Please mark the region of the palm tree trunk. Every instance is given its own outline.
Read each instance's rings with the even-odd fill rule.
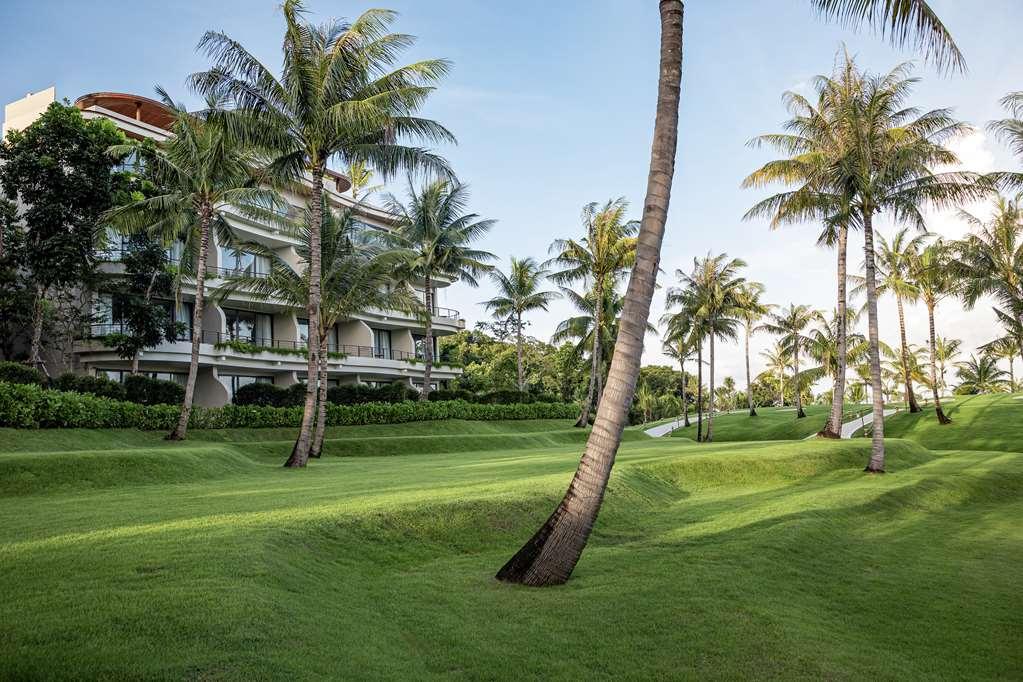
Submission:
[[[797,412],[797,419],[806,417],[802,404],[801,389],[799,373],[799,339],[797,338],[794,343],[793,364],[794,368],[793,387]]]
[[[839,227],[837,250],[837,269],[838,291],[836,310],[837,314],[837,352],[836,373],[834,379],[831,412],[825,427],[817,436],[840,439],[844,408],[847,362],[847,253],[848,227],[844,224]]]
[[[590,380],[586,398],[579,417],[575,425],[577,427],[587,427],[594,402],[600,375],[601,356],[600,331],[603,322],[602,317],[603,308],[602,301],[603,293],[601,280],[594,283],[595,306],[594,311],[593,339],[591,353],[591,363]]]
[[[690,424],[688,413],[689,413],[689,406],[687,396],[687,375],[685,369],[684,359],[680,359],[680,366],[682,377],[682,395],[684,418],[684,427],[688,428]]]
[[[318,376],[317,417],[314,433],[310,450],[310,457],[321,458],[322,448],[325,436],[325,431],[327,411],[328,335],[324,330],[321,334],[319,353],[319,372]]]
[[[750,339],[750,330],[747,324],[745,331],[745,343],[744,347],[745,357],[745,367],[747,383],[747,400],[749,416],[753,417],[758,416],[753,402],[751,386],[750,357],[749,349]]]
[[[784,407],[784,365],[780,368],[779,377],[779,407],[782,408]]]
[[[433,361],[433,326],[432,322],[434,301],[433,300],[432,276],[428,272],[425,279],[424,301],[426,308],[424,348],[424,379],[423,388],[419,396],[419,401],[427,400],[431,389]]]
[[[715,334],[710,333],[709,358],[710,363],[709,368],[708,412],[707,431],[705,441],[711,443],[713,435],[712,435],[714,411],[714,386],[715,354]]]
[[[936,368],[936,351],[935,334],[934,311],[935,305],[934,301],[928,300],[927,304],[929,328],[930,373],[932,390],[937,420],[942,425],[951,423],[951,419],[947,417],[943,411],[938,390]]]
[[[524,391],[523,360],[522,318],[521,313],[517,313],[517,377],[518,389],[520,393]]]
[[[865,208],[863,224],[865,245],[865,274],[867,297],[868,321],[869,359],[871,378],[873,411],[871,456],[865,472],[883,473],[885,469],[885,454],[883,438],[884,430],[884,400],[879,352],[876,276],[876,270],[874,258],[874,244],[871,211]]]
[[[182,440],[186,438],[188,425],[193,405],[195,385],[197,378],[199,352],[202,335],[202,325],[204,310],[206,268],[210,238],[210,224],[212,220],[212,206],[207,204],[200,208],[200,242],[196,272],[196,284],[195,301],[193,306],[191,355],[184,396],[177,425],[165,439],[170,440]]]
[[[896,296],[900,331],[901,353],[905,387],[905,398],[910,413],[914,413],[922,411],[915,399],[910,371],[909,362],[908,346],[905,328],[905,323],[903,301],[901,296]]]
[[[500,580],[536,586],[561,584],[567,581],[584,549],[600,508],[635,392],[651,300],[654,292],[669,201],[676,149],[681,76],[683,3],[679,0],[661,0],[659,4],[661,24],[660,74],[649,178],[635,261],[630,278],[606,389],[597,409],[597,416],[575,475],[562,501],[552,515],[525,545],[502,567],[497,576]]]
[[[703,373],[702,350],[702,338],[697,345],[698,366],[697,379],[697,440],[698,443],[703,441],[703,406],[702,379]]]
[[[310,207],[309,276],[309,296],[307,308],[308,325],[307,334],[307,355],[306,395],[303,410],[303,416],[298,437],[291,454],[284,466],[290,468],[300,468],[306,466],[309,457],[315,416],[318,390],[319,366],[319,340],[321,284],[321,241],[323,198],[323,176],[325,169],[324,164],[316,163],[312,170],[312,195]]]

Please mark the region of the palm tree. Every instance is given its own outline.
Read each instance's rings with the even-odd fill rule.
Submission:
[[[681,374],[681,387],[684,416],[684,426],[689,428],[690,424],[688,414],[689,409],[687,393],[688,383],[685,365],[687,361],[693,358],[693,345],[690,337],[691,325],[690,320],[682,314],[677,314],[662,317],[661,323],[668,326],[663,340],[662,351],[665,355],[679,362]]]
[[[608,390],[598,406],[597,417],[573,480],[561,502],[549,518],[497,574],[499,580],[536,586],[566,583],[584,549],[598,513],[626,423],[640,367],[643,339],[655,286],[669,202],[678,136],[678,110],[680,102],[683,4],[681,0],[659,0],[661,32],[657,105],[643,220],[638,240],[636,266],[632,268],[621,325],[608,379]],[[936,64],[964,68],[963,60],[950,35],[925,0],[813,0],[813,5],[826,17],[857,23],[864,22],[880,29],[898,44],[914,40]]]
[[[1009,390],[1014,392],[1017,388],[1017,384],[1015,379],[1014,362],[1023,352],[1020,339],[1021,335],[1016,331],[1015,333],[1008,333],[980,347],[979,350],[998,359],[1003,359],[1007,361],[1009,366]]]
[[[780,336],[780,341],[787,355],[791,356],[795,382],[794,389],[797,418],[804,418],[806,415],[802,405],[801,390],[804,378],[800,376],[799,363],[799,354],[801,346],[811,343],[811,339],[806,333],[808,327],[812,324],[823,320],[821,313],[806,305],[789,304],[789,306],[769,315],[768,320],[764,325],[764,329],[769,332]]]
[[[753,403],[750,368],[750,356],[749,347],[751,336],[757,332],[764,329],[757,323],[775,306],[761,302],[760,298],[765,290],[764,284],[756,282],[747,282],[737,289],[734,295],[737,311],[737,315],[744,328],[744,349],[746,380],[746,393],[749,416],[756,417],[757,413]]]
[[[425,327],[424,350],[424,385],[419,397],[420,401],[427,400],[431,387],[431,373],[434,360],[433,343],[434,285],[439,280],[460,281],[474,287],[478,286],[478,277],[492,269],[488,262],[497,258],[493,253],[472,248],[472,244],[486,235],[496,221],[482,218],[474,213],[466,213],[469,195],[467,186],[458,182],[440,179],[429,183],[417,190],[410,184],[408,191],[408,203],[404,204],[392,195],[386,198],[386,207],[396,218],[395,230],[387,235],[391,243],[412,253],[406,276],[422,282],[424,294],[423,322]]]
[[[803,371],[802,375],[807,382],[811,383],[823,377],[830,377],[835,385],[843,385],[843,411],[844,413],[845,381],[843,375],[849,366],[860,362],[867,357],[869,346],[865,337],[858,333],[847,333],[843,344],[840,340],[842,331],[848,328],[855,320],[855,316],[847,310],[845,324],[841,323],[840,317],[836,311],[829,322],[821,327],[810,332],[806,349],[807,355],[818,365]],[[843,415],[836,417],[832,416],[840,433]],[[829,434],[819,433],[817,434],[830,438]]]
[[[538,265],[532,258],[518,259],[512,257],[510,263],[510,269],[508,275],[496,269],[491,272],[491,276],[499,291],[499,295],[485,302],[484,306],[496,317],[502,319],[514,319],[516,334],[517,382],[519,391],[525,391],[523,369],[523,315],[534,310],[547,311],[549,303],[559,295],[555,292],[539,290],[548,272]]]
[[[1001,105],[1008,111],[1010,117],[989,122],[988,128],[995,136],[1008,144],[1012,152],[1018,156],[1023,157],[1023,91],[1017,91],[1008,94],[1000,100]],[[1017,172],[1002,172],[991,174],[991,178],[1001,186],[1009,190],[1018,192],[1023,191],[1023,173]]]
[[[185,272],[194,271],[195,296],[191,328],[191,356],[178,423],[166,439],[182,441],[186,436],[193,403],[205,307],[207,261],[211,240],[216,232],[221,243],[231,242],[231,228],[224,214],[232,208],[244,212],[256,205],[269,206],[278,201],[272,191],[258,188],[261,178],[258,149],[246,148],[216,119],[187,112],[183,105],[176,104],[162,88],[155,89],[174,120],[169,128],[174,135],[157,146],[134,144],[113,146],[110,153],[121,156],[134,152],[145,160],[146,174],[160,193],[110,210],[103,219],[126,234],[146,234],[166,245],[181,240],[185,248],[180,269]],[[211,100],[207,104],[211,109],[217,105]]]
[[[715,384],[715,339],[733,339],[737,338],[738,312],[736,293],[745,283],[744,279],[738,276],[738,271],[747,264],[739,258],[728,259],[727,254],[709,255],[694,261],[692,273],[676,270],[676,277],[684,287],[669,290],[666,297],[666,305],[669,309],[681,305],[690,308],[690,314],[700,331],[700,338],[708,340],[709,358],[709,379],[707,432],[704,440],[710,442],[713,437],[713,427]]]
[[[1006,372],[998,367],[996,359],[987,353],[979,356],[973,354],[968,361],[958,363],[957,374],[961,382],[957,388],[957,392],[972,394],[1004,392],[1007,388]]]
[[[946,379],[948,364],[954,364],[955,358],[959,355],[962,344],[961,340],[957,339],[937,336],[935,339],[935,362],[938,368],[938,382],[942,389],[948,388]]]
[[[929,329],[929,381],[935,406],[936,417],[940,425],[951,423],[951,419],[946,416],[942,408],[939,389],[937,351],[935,325],[935,310],[939,302],[954,292],[957,283],[951,275],[949,264],[951,253],[947,245],[939,239],[912,256],[910,267],[910,276],[916,290],[927,308]]]
[[[450,174],[445,161],[419,147],[403,144],[398,140],[441,142],[454,141],[452,134],[437,122],[416,116],[435,85],[450,69],[446,60],[425,60],[395,67],[401,52],[414,44],[414,37],[388,32],[397,14],[388,10],[370,9],[352,22],[330,20],[318,26],[306,20],[302,0],[284,0],[285,27],[281,76],[277,76],[239,43],[222,32],[208,31],[198,45],[213,61],[213,68],[190,77],[195,90],[230,100],[236,109],[224,118],[240,136],[272,150],[273,168],[283,178],[309,181],[308,206],[312,216],[307,311],[310,339],[319,337],[321,196],[329,161],[338,160],[343,166],[366,161],[386,177],[405,169],[424,169]],[[301,429],[286,467],[304,467],[309,455],[317,394],[318,348],[309,347],[307,390]]]
[[[790,353],[781,341],[776,341],[773,347],[765,350],[760,353],[766,364],[765,372],[757,380],[777,377],[779,388],[779,407],[784,407],[785,402],[784,397],[785,375],[786,370],[790,367]]]
[[[396,310],[410,312],[417,310],[417,302],[409,287],[399,281],[395,287],[395,273],[401,271],[410,254],[399,249],[386,249],[374,231],[363,226],[352,207],[334,212],[325,194],[322,199],[320,239],[321,257],[321,298],[318,337],[308,337],[307,351],[314,346],[319,350],[317,416],[310,451],[310,457],[320,457],[326,426],[326,397],[330,331],[339,323],[371,309]],[[271,262],[268,274],[236,274],[227,278],[227,283],[217,294],[224,300],[240,288],[259,300],[282,302],[300,308],[308,299],[309,281],[304,272],[272,250],[255,243],[245,245],[246,250],[265,256]],[[306,210],[302,224],[290,226],[289,232],[301,243],[296,250],[303,262],[309,262],[312,242],[312,213]],[[307,384],[314,379],[307,377]]]
[[[917,259],[927,234],[919,234],[910,238],[907,227],[897,231],[891,242],[879,235],[876,257],[879,279],[877,290],[878,294],[883,295],[890,292],[896,299],[899,324],[901,352],[903,356],[903,367],[907,367],[908,344],[906,334],[904,303],[917,301],[921,295],[913,274],[913,266]],[[920,412],[920,408],[916,402],[911,379],[907,374],[902,380],[905,390],[905,398],[910,413]]]
[[[887,347],[883,347],[882,351],[886,360],[882,368],[886,377],[896,389],[902,386],[904,398],[906,383],[914,381],[926,385],[930,383],[922,367],[926,364],[924,360],[926,352],[923,348],[910,344],[904,352],[900,349],[898,353]]]
[[[592,289],[593,300],[604,300],[606,290],[613,290],[634,262],[636,245],[635,235],[639,227],[638,222],[624,218],[629,204],[622,198],[609,201],[601,207],[595,202],[586,205],[582,212],[582,220],[587,234],[580,240],[556,239],[549,248],[553,256],[546,265],[559,268],[548,277],[556,283],[565,284],[582,281]],[[601,367],[604,348],[598,335],[593,337],[594,346],[591,351],[591,369],[588,390],[576,427],[588,426],[591,411],[602,393]],[[602,307],[596,306],[596,327],[600,328]]]
[[[360,194],[365,195],[363,199],[374,191],[381,189],[382,185],[370,185],[374,174],[373,170],[368,165],[364,160],[353,160],[347,166],[345,173],[350,183],[350,190],[353,201],[360,201]]]

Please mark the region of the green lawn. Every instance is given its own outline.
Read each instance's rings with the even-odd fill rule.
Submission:
[[[161,679],[752,679],[1014,679],[1023,672],[1023,455],[1000,452],[932,452],[911,441],[890,441],[888,475],[863,475],[869,444],[861,440],[695,445],[679,439],[652,439],[633,433],[622,449],[595,534],[570,583],[542,591],[498,584],[492,574],[550,512],[577,465],[582,436],[565,422],[446,423],[333,429],[329,451],[360,457],[326,456],[302,472],[282,469],[290,430],[208,432],[180,445],[138,432],[0,432],[0,671],[0,678]]]
[[[715,442],[743,442],[765,440],[797,440],[806,438],[820,431],[824,426],[830,411],[830,405],[809,405],[804,408],[806,418],[797,419],[795,407],[778,408],[774,407],[757,408],[757,417],[751,418],[746,411],[714,415],[713,438]],[[690,416],[691,426],[673,431],[672,436],[695,440],[697,431],[696,418]],[[845,409],[845,420],[851,419],[868,411],[870,406],[856,405],[848,405]]]
[[[885,436],[910,438],[933,450],[960,449],[1009,451],[1023,451],[1023,394],[999,394],[992,395],[958,396],[942,400],[944,412],[952,419],[952,424],[938,425],[932,406],[927,404],[919,414],[901,413],[886,419]]]

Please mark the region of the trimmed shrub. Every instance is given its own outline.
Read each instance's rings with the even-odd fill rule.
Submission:
[[[468,402],[477,402],[477,396],[470,391],[462,389],[438,389],[428,393],[428,400],[437,401],[462,400]]]
[[[122,384],[105,377],[65,373],[52,382],[51,387],[58,390],[92,394],[101,397],[105,397],[124,401],[127,397],[125,388]]]
[[[171,404],[144,405],[75,392],[46,389],[36,385],[0,382],[0,426],[22,428],[135,428],[143,430],[170,430],[178,418],[178,406]],[[339,425],[386,424],[447,419],[480,420],[567,419],[576,417],[576,405],[558,403],[502,404],[476,404],[457,400],[453,401],[430,401],[376,402],[353,405],[328,404],[327,423],[332,426]],[[219,408],[193,407],[189,427],[201,429],[281,427],[298,427],[302,418],[302,408],[249,405],[230,405]]]
[[[418,392],[401,382],[394,382],[385,386],[379,387],[373,387],[363,384],[348,384],[335,387],[328,390],[327,397],[328,402],[338,405],[355,405],[378,402],[385,403],[393,403],[418,399]]]
[[[531,403],[536,401],[535,396],[527,392],[521,392],[517,390],[497,390],[482,394],[478,398],[479,402],[485,404],[514,404]]]
[[[46,382],[46,376],[39,370],[30,366],[21,363],[4,361],[0,363],[0,381],[16,384],[29,384],[44,385]]]
[[[156,379],[141,375],[130,375],[124,378],[124,387],[128,401],[144,405],[180,405],[184,397],[184,387],[175,382]]]
[[[300,383],[294,384],[286,388],[267,383],[254,383],[243,386],[236,391],[233,400],[234,405],[251,406],[292,407],[302,405],[305,398],[305,385]]]

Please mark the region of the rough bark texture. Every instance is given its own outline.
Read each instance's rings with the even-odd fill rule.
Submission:
[[[433,361],[433,326],[432,322],[434,302],[433,297],[432,276],[427,272],[425,279],[424,301],[426,309],[424,340],[424,377],[423,388],[419,396],[419,401],[427,400],[431,389]]]
[[[46,295],[46,289],[41,285],[37,285],[33,314],[32,331],[29,356],[31,364],[48,376],[50,376],[47,369],[41,358],[42,331],[44,312],[44,303]]]
[[[212,206],[204,205],[200,210],[200,242],[195,283],[196,289],[192,323],[191,355],[184,396],[177,425],[165,439],[170,440],[181,440],[185,439],[193,405],[195,385],[197,377],[199,352],[202,333],[202,323],[204,311],[206,265],[208,256],[210,237],[210,224],[212,220]]]
[[[306,394],[303,410],[303,417],[298,437],[291,454],[283,466],[291,468],[300,468],[306,466],[310,453],[318,390],[319,366],[319,339],[321,284],[321,256],[322,202],[324,165],[316,163],[312,170],[312,194],[310,206],[310,248],[308,268],[309,282],[307,345],[308,358],[306,380]]]
[[[522,318],[521,313],[517,313],[517,325],[516,329],[517,333],[516,343],[517,365],[517,380],[518,390],[522,393],[525,389],[524,384],[523,361],[523,348],[522,325]]]
[[[327,386],[328,338],[326,332],[321,332],[319,355],[320,362],[317,403],[317,417],[309,457],[320,458],[322,453],[322,448],[325,436],[325,432],[327,408]]]
[[[687,429],[690,425],[688,413],[689,411],[689,406],[687,396],[687,373],[686,375],[684,360],[680,360],[680,367],[682,378],[682,395],[684,419],[684,425]]]
[[[943,411],[940,398],[937,381],[936,366],[936,348],[934,314],[935,302],[928,299],[927,304],[929,328],[930,375],[932,392],[937,420],[942,425],[951,423],[951,419],[947,417]]]
[[[876,269],[874,257],[874,245],[871,214],[868,209],[864,214],[865,274],[867,297],[868,322],[869,360],[871,375],[871,387],[873,411],[871,456],[865,472],[883,473],[885,469],[885,452],[883,439],[884,431],[884,400],[882,384],[879,345],[876,279]]]
[[[745,330],[745,344],[744,346],[747,393],[747,400],[749,416],[753,417],[758,416],[753,402],[751,386],[750,357],[749,351],[750,337],[750,329],[748,325]]]
[[[660,0],[661,45],[658,99],[647,191],[637,247],[636,261],[629,280],[619,332],[604,394],[598,406],[596,419],[577,471],[562,502],[538,531],[496,574],[499,580],[535,586],[562,584],[568,580],[586,544],[599,510],[632,402],[639,371],[647,320],[655,285],[669,201],[677,140],[678,104],[680,95],[683,6],[681,0]]]
[[[713,422],[715,405],[714,404],[714,387],[715,379],[714,375],[715,363],[715,338],[712,332],[709,341],[709,363],[708,410],[707,428],[705,442],[711,442],[713,437]]]
[[[594,309],[594,318],[593,339],[591,354],[591,369],[586,398],[582,406],[580,415],[575,425],[577,427],[586,427],[589,423],[589,419],[595,399],[600,375],[601,354],[600,331],[602,320],[602,305],[598,304],[602,300],[603,292],[599,281],[595,284],[594,293],[597,304]]]
[[[837,316],[836,325],[837,345],[836,372],[834,380],[831,410],[828,421],[818,436],[829,438],[840,438],[844,408],[844,396],[846,383],[847,355],[847,255],[848,227],[842,224],[839,228],[837,250],[837,273],[838,289],[836,306]]]
[[[905,321],[903,301],[901,296],[896,296],[900,331],[901,355],[903,367],[903,378],[905,385],[905,399],[911,414],[922,411],[915,399],[910,371],[908,347],[905,325]]]
[[[702,381],[703,372],[702,349],[702,339],[697,345],[697,358],[698,362],[697,381],[697,437],[696,442],[702,442],[703,426],[703,395],[702,390],[703,386]]]
[[[797,413],[796,418],[805,418],[806,416],[802,406],[801,389],[799,377],[799,340],[797,336],[794,344],[793,353],[793,365],[794,373],[793,384],[796,409]]]

